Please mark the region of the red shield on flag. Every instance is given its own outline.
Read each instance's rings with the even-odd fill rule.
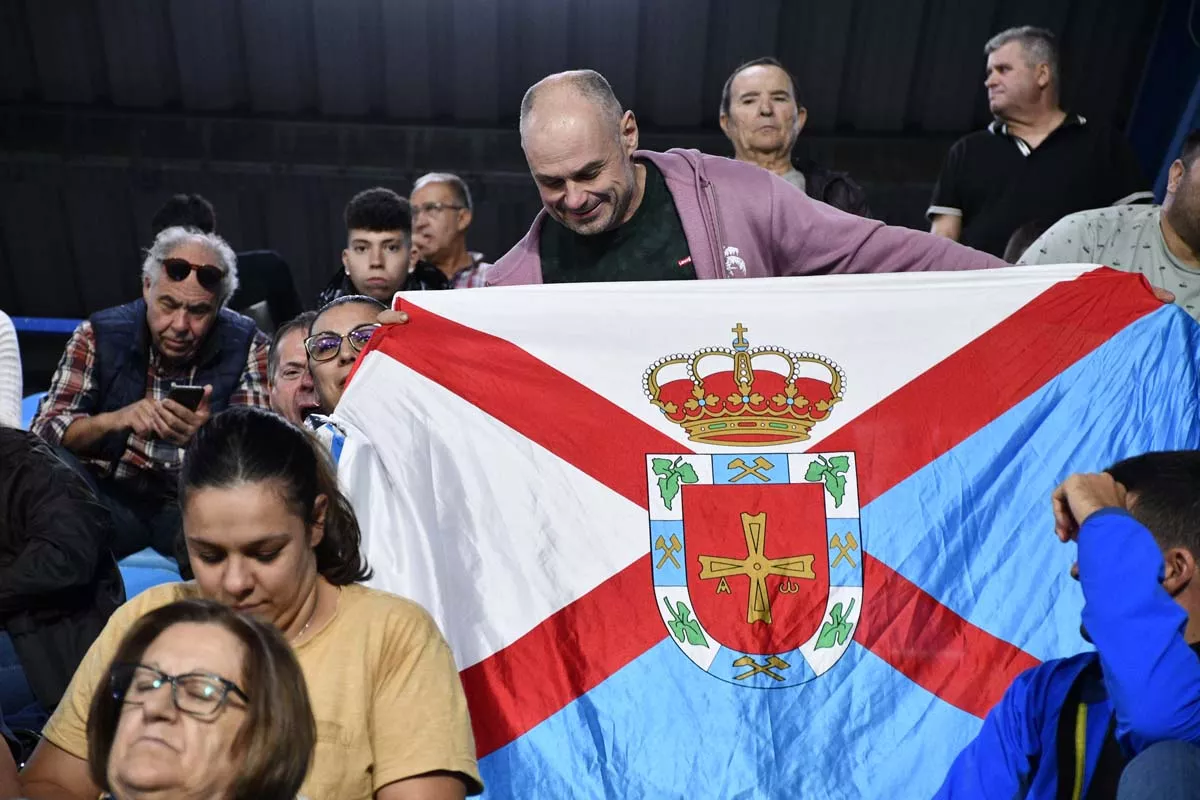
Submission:
[[[695,485],[682,492],[687,584],[697,620],[712,637],[728,648],[750,654],[777,654],[797,648],[813,636],[825,615],[829,586],[829,549],[823,485],[796,483],[768,485]]]

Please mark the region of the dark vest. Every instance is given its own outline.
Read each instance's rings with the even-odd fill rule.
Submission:
[[[129,405],[145,397],[148,379],[150,339],[147,327],[145,302],[140,300],[98,312],[90,317],[96,343],[95,381],[97,389],[97,413],[111,412]],[[254,320],[222,307],[197,356],[194,383],[198,385],[212,384],[211,409],[214,414],[226,408],[242,377],[256,330]],[[118,461],[125,450],[128,432],[115,432],[105,437],[97,452],[100,458],[113,462]]]

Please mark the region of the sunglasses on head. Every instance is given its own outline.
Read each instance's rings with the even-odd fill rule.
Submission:
[[[379,323],[367,323],[356,327],[344,335],[331,332],[318,333],[308,337],[304,343],[307,352],[314,361],[326,361],[335,357],[340,350],[343,340],[348,340],[354,352],[359,352],[368,342],[376,330],[380,327]]]
[[[211,290],[219,285],[224,276],[224,272],[218,266],[193,264],[185,259],[177,258],[168,258],[161,261],[165,273],[172,281],[179,282],[185,280],[191,271],[195,271],[198,282],[203,288]]]

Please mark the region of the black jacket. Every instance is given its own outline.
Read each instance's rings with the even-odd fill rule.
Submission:
[[[438,268],[431,263],[421,260],[413,267],[401,287],[401,291],[440,290],[452,288],[450,282]],[[318,310],[328,303],[340,297],[359,294],[344,271],[339,271],[333,275],[325,287],[318,295],[316,307]]]
[[[122,578],[109,548],[112,525],[107,511],[97,503],[87,484],[36,435],[0,425],[0,626],[7,630],[35,697],[49,712],[56,706],[78,665],[114,610],[125,600]]]
[[[793,167],[805,176],[805,192],[812,198],[826,203],[849,213],[868,218],[871,216],[864,189],[846,173],[827,169],[810,160],[796,157],[793,161]]]

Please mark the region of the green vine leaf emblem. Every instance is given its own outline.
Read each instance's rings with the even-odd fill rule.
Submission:
[[[830,612],[830,621],[824,623],[814,649],[826,649],[845,644],[852,632],[854,626],[848,621],[856,601],[852,598],[847,608],[843,611],[842,602],[835,603]]]
[[[709,647],[707,640],[702,631],[697,620],[693,619],[689,608],[681,601],[677,602],[676,607],[672,607],[669,598],[663,597],[667,609],[672,618],[667,624],[672,633],[679,642],[686,642],[691,645]]]
[[[849,456],[835,456],[828,459],[819,455],[815,461],[811,462],[805,475],[805,480],[812,482],[822,480],[834,501],[835,507],[840,508],[845,496],[845,489],[847,480],[846,475],[850,467]]]
[[[680,490],[681,484],[693,484],[698,483],[699,479],[692,465],[683,461],[683,456],[678,456],[673,463],[670,459],[662,458],[652,458],[652,470],[658,477],[657,483],[665,508],[671,511],[673,502]]]

